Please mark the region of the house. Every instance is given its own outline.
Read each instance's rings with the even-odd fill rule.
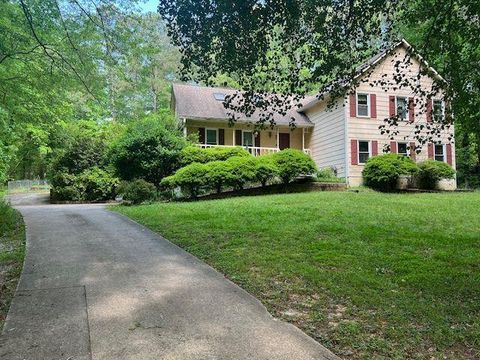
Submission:
[[[345,178],[350,186],[362,185],[362,170],[367,159],[386,150],[408,156],[418,162],[427,159],[443,161],[455,168],[455,147],[451,140],[455,134],[453,125],[441,133],[436,142],[423,145],[420,151],[416,151],[415,125],[432,123],[437,116],[445,116],[446,107],[439,92],[438,98],[423,99],[418,97],[407,87],[393,90],[393,85],[386,90],[383,83],[394,77],[398,70],[395,63],[411,51],[411,46],[404,39],[395,47],[375,56],[359,68],[354,86],[346,83],[345,87],[356,86],[347,96],[331,100],[328,93],[321,97],[308,97],[301,108],[293,108],[284,116],[276,115],[274,127],[256,131],[253,125],[260,118],[256,112],[251,117],[241,116],[233,126],[229,126],[228,115],[223,103],[225,96],[235,93],[234,89],[175,84],[172,93],[172,106],[178,119],[183,122],[185,134],[198,134],[200,146],[242,146],[247,148],[255,155],[269,154],[286,148],[300,149],[311,156],[319,168],[332,167],[339,177]],[[442,79],[421,57],[413,52],[409,65],[401,70],[421,88],[430,91],[435,78]],[[397,133],[392,140],[391,135],[381,134],[379,127],[385,123],[384,119],[398,115]],[[456,180],[445,180],[439,185],[447,190],[456,188]],[[417,75],[422,67],[429,70],[417,80]],[[295,119],[295,129],[289,126],[291,118]],[[361,80],[368,77],[368,81]]]

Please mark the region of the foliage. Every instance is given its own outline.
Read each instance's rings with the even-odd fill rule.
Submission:
[[[115,196],[116,188],[119,184],[119,180],[106,171],[94,166],[93,168],[86,170],[76,177],[75,187],[79,190],[81,200],[86,201],[91,201],[96,202],[101,201],[112,200]]]
[[[340,357],[356,359],[389,359],[432,358],[471,359],[480,358],[478,312],[478,299],[480,295],[478,228],[480,193],[392,194],[373,192],[318,192],[312,193],[235,198],[193,203],[172,203],[115,209],[156,231],[217,269],[259,299],[274,316],[293,323],[314,338],[318,339]]]
[[[414,161],[408,157],[397,154],[383,154],[385,155],[375,156],[369,159],[368,160],[363,170],[362,174],[365,185],[377,190],[384,191],[389,191],[396,188],[398,179],[402,175],[411,175],[417,172],[418,168]]]
[[[234,182],[235,176],[232,172],[232,168],[229,161],[213,161],[206,164],[207,170],[207,175],[205,183],[206,183],[208,187],[214,190],[218,193],[221,193],[223,186],[231,184]]]
[[[427,160],[418,164],[419,169],[418,178],[419,184],[421,188],[426,189],[435,189],[439,180],[446,179],[453,179],[455,175],[455,171],[452,167],[445,163],[440,161],[431,160]]]
[[[123,198],[123,200],[129,203],[135,204],[139,204],[150,201],[154,201],[157,197],[157,190],[154,184],[149,183],[142,179],[138,179],[128,182],[122,182],[117,191]]]
[[[181,151],[185,147],[186,142],[177,126],[176,128],[175,120],[169,111],[165,110],[157,114],[149,116],[134,122],[128,125],[126,130],[112,146],[109,152],[109,158],[119,177],[124,180],[143,179],[154,184],[158,185],[163,178],[170,175],[179,168]]]
[[[202,189],[206,184],[208,176],[208,170],[207,165],[199,163],[192,163],[178,170],[175,174],[165,178],[162,180],[161,185],[164,187],[171,188],[180,187],[186,194],[192,198],[196,198],[200,193]]]
[[[194,162],[203,163],[207,163],[213,161],[219,161],[226,160],[231,157],[238,156],[247,157],[252,155],[244,149],[240,147],[215,147],[203,149],[199,147],[195,146],[188,146],[182,150],[181,157],[181,162],[182,166],[190,164]]]
[[[255,179],[261,183],[262,187],[264,187],[270,182],[274,180],[279,174],[279,170],[273,158],[273,156],[269,155],[265,155],[258,158],[255,170]]]
[[[226,160],[227,165],[230,169],[232,175],[230,184],[234,189],[239,190],[243,189],[247,184],[253,182],[256,178],[257,160],[253,157],[238,156],[236,157],[232,157]]]
[[[0,279],[0,328],[3,328],[4,320],[9,309],[10,303],[13,297],[21,274],[23,262],[25,254],[25,232],[23,220],[21,214],[4,202],[2,189],[0,186]]]
[[[316,166],[312,159],[307,155],[300,150],[292,149],[286,149],[272,155],[277,166],[279,171],[279,175],[283,183],[287,184],[294,180],[301,175],[310,175],[316,171]]]
[[[116,192],[116,188],[119,184],[119,179],[106,171],[95,166],[84,170],[84,171],[78,174],[59,171],[51,178],[52,192],[53,198],[58,201],[91,201],[95,202],[100,201],[113,200]]]

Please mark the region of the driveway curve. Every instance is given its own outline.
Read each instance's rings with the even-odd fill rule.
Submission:
[[[125,217],[108,211],[101,205],[37,205],[17,207],[23,214],[27,228],[27,253],[23,273],[0,340],[0,359],[262,359],[339,359],[326,349],[292,325],[273,319],[260,302],[207,265],[168,241]]]

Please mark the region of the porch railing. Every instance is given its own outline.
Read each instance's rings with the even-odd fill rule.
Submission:
[[[279,148],[267,147],[245,146],[241,146],[246,150],[249,151],[252,155],[257,156],[266,155],[278,152],[281,150]],[[233,145],[218,145],[202,144],[198,144],[196,145],[202,148],[214,148],[212,147],[228,148],[237,147]],[[303,149],[303,152],[310,156],[311,156],[311,153],[310,149]]]

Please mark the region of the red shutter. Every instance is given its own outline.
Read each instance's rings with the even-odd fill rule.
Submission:
[[[255,143],[255,147],[261,147],[260,138],[261,134],[259,131],[255,137],[254,141]]]
[[[376,96],[375,94],[371,94],[370,97],[371,114],[371,118],[377,118],[377,111],[376,100]]]
[[[409,114],[409,122],[413,123],[415,119],[415,101],[414,97],[410,97],[408,100]]]
[[[235,145],[238,146],[242,146],[242,130],[235,130]]]
[[[432,123],[432,117],[433,103],[432,99],[427,99],[426,110],[427,111],[426,115],[427,119],[427,123]]]
[[[205,128],[200,128],[198,129],[199,135],[199,143],[201,144],[205,144],[206,142]]]
[[[378,141],[373,141],[371,142],[372,146],[372,156],[377,156],[378,154]]]
[[[434,157],[434,147],[433,143],[429,143],[428,146],[428,159],[433,159]]]
[[[356,94],[351,94],[350,97],[349,101],[350,105],[350,117],[355,117],[357,116],[356,111]]]
[[[396,141],[391,141],[390,144],[390,149],[391,153],[396,154],[398,152],[397,143]]]
[[[451,167],[453,165],[452,150],[452,146],[451,144],[447,144],[446,146],[446,150],[447,162]]]
[[[395,96],[389,96],[389,117],[394,117],[396,115],[395,100]]]
[[[444,102],[445,110],[445,117],[447,122],[451,122],[452,118],[451,110],[450,107],[450,103],[447,101]]]
[[[354,165],[358,165],[358,144],[357,140],[351,140],[351,164]]]
[[[225,129],[220,129],[218,130],[219,132],[219,145],[225,145]]]
[[[416,146],[415,142],[410,142],[410,156],[413,161],[416,161]]]

